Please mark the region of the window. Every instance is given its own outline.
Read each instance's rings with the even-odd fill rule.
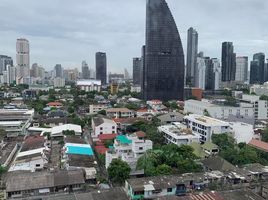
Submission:
[[[40,167],[40,164],[36,164],[36,167]]]
[[[103,130],[103,127],[100,127],[100,130]]]
[[[172,192],[172,188],[167,188],[167,192]]]
[[[143,147],[139,147],[139,150],[143,150]]]
[[[155,189],[157,190],[153,190],[152,193],[154,194],[158,194],[162,192],[162,189]]]
[[[116,131],[112,131],[112,134],[116,133],[114,132]]]
[[[115,129],[115,126],[112,126],[112,129]]]
[[[139,195],[144,195],[144,191],[135,191],[134,194],[134,196]]]
[[[102,133],[104,132],[100,132],[100,135],[104,134]]]

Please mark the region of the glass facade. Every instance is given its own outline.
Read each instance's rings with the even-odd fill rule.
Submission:
[[[146,34],[145,61],[143,82],[143,95],[145,100],[159,99],[163,101],[175,99],[178,100],[183,100],[184,84],[184,74],[185,66],[183,49],[179,33],[172,15],[165,0],[147,0],[146,21]]]

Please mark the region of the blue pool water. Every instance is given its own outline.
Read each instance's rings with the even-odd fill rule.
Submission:
[[[71,146],[67,146],[67,154],[72,154],[83,155],[87,155],[91,156],[93,155],[93,151],[91,147],[87,147]]]

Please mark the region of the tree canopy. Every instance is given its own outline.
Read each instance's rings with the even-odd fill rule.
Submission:
[[[220,156],[222,157],[234,165],[238,165],[239,166],[247,164],[255,163],[259,163],[264,165],[268,165],[268,158],[267,153],[263,152],[252,147],[244,143],[242,143],[236,144],[235,140],[230,135],[226,134],[222,134],[218,135],[212,135],[212,142],[219,146],[220,150]]]
[[[193,151],[192,147],[186,145],[178,146],[174,144],[163,145],[160,149],[154,150],[149,151],[139,159],[137,165],[137,169],[144,169],[146,176],[155,176],[160,175],[177,174],[194,172],[198,172],[202,170],[202,167],[194,161],[197,159]]]
[[[117,184],[123,184],[125,180],[129,178],[129,175],[131,170],[128,164],[125,162],[119,159],[114,159],[111,163],[107,170],[108,170],[108,176],[110,181]]]

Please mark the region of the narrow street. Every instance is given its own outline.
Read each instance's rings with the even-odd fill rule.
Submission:
[[[97,152],[96,154],[94,143],[90,134],[90,131],[88,127],[85,127],[84,130],[84,138],[87,143],[90,144],[94,151],[95,156],[98,166],[98,170],[97,170],[102,177],[108,180],[108,174],[106,169],[104,165],[101,164],[101,161],[97,155]]]

